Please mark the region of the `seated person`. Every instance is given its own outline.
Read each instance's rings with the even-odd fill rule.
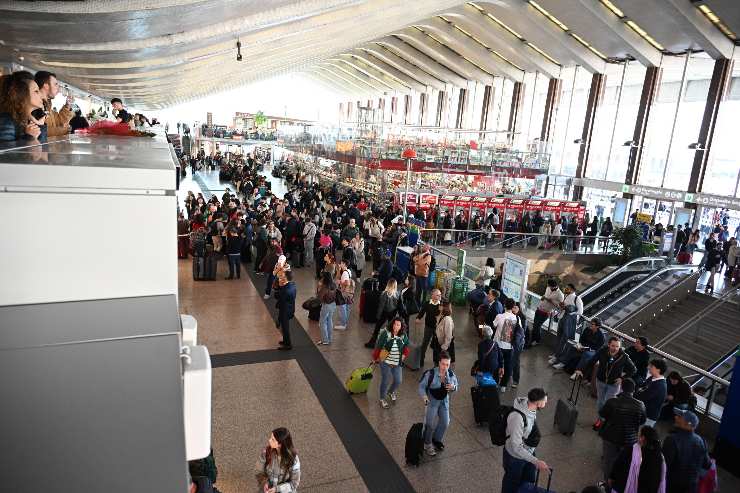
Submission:
[[[568,342],[574,340],[578,323],[578,318],[577,307],[574,305],[566,305],[563,314],[558,323],[558,327],[557,331],[558,337],[558,342],[554,353],[550,358],[550,362],[556,370],[565,367],[565,363],[559,359],[566,358],[572,345]]]
[[[558,361],[565,366],[561,367],[567,371],[583,370],[595,355],[597,351],[605,345],[606,341],[605,335],[601,329],[602,324],[600,318],[593,318],[588,328],[581,335],[577,344],[568,344],[567,353]],[[570,378],[575,379],[575,377]]]
[[[672,371],[668,374],[667,383],[667,391],[666,400],[661,410],[660,419],[665,420],[673,420],[674,416],[674,409],[690,410],[696,405],[696,398],[689,383],[676,371]]]
[[[477,313],[478,307],[483,304],[486,299],[487,290],[487,286],[481,285],[477,285],[474,289],[469,292],[467,296],[467,299],[470,304],[471,310],[473,314]]]

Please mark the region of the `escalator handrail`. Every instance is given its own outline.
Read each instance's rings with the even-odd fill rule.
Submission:
[[[740,288],[736,288],[727,291],[719,298],[712,302],[690,318],[679,327],[667,335],[655,344],[655,346],[664,346],[684,333],[693,326],[700,320],[716,308],[726,303],[731,297],[740,293]]]
[[[663,274],[671,271],[692,270],[700,268],[698,264],[694,265],[691,264],[687,265],[671,265],[663,268],[653,273],[643,280],[641,282],[618,298],[599,310],[593,317],[596,317],[603,313],[610,308],[620,302],[628,296],[642,287],[657,277]]]
[[[640,257],[629,261],[616,270],[582,291],[579,295],[582,298],[608,282],[614,279],[617,275],[627,271],[630,266],[637,263],[650,262],[651,264],[651,270],[654,270],[653,264],[658,261],[666,262],[666,257]]]
[[[738,344],[712,364],[706,371],[712,374],[735,356],[738,351],[740,351],[740,344]],[[699,384],[706,377],[703,375],[696,375],[700,377],[694,382],[690,386],[693,388]],[[725,378],[734,371],[733,366],[723,374],[721,378]]]

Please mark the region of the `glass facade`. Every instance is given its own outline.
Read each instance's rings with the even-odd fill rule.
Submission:
[[[737,152],[738,136],[737,119],[740,114],[740,56],[734,60],[731,79],[723,97],[715,126],[714,133],[708,157],[707,166],[702,190],[711,193],[715,194],[739,197],[740,169],[740,159]]]
[[[707,98],[714,62],[705,53],[698,53],[678,56],[664,56],[661,66],[661,78],[655,101],[651,107],[638,184],[665,187],[681,190],[687,189],[692,168],[694,153],[687,147],[697,140]]]
[[[592,76],[588,71],[579,66],[562,70],[562,83],[559,104],[555,118],[555,122],[551,144],[551,160],[550,173],[575,176],[580,148],[580,144],[573,141],[581,139]]]

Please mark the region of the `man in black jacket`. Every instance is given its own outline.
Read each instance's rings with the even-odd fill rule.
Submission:
[[[646,422],[646,412],[645,405],[640,401],[634,398],[635,382],[629,378],[625,378],[621,383],[622,391],[619,395],[608,400],[601,409],[600,415],[604,423],[601,427],[600,434],[603,444],[602,463],[604,478],[608,479],[614,462],[622,447],[633,445],[637,440],[640,426]]]
[[[282,333],[283,339],[279,344],[279,350],[288,350],[292,349],[292,345],[290,335],[290,320],[294,317],[295,311],[296,287],[293,281],[293,272],[289,270],[285,272],[285,276],[287,283],[279,288],[278,293],[278,322]]]
[[[420,347],[420,368],[424,367],[424,360],[426,352],[435,330],[436,330],[437,318],[441,309],[441,291],[438,289],[432,289],[430,300],[426,301],[423,305],[417,316],[417,323],[423,318],[425,318],[425,325],[423,341]]]
[[[662,450],[666,465],[666,493],[693,493],[697,491],[699,473],[702,468],[706,469],[710,467],[710,462],[705,441],[694,431],[699,423],[698,417],[692,411],[676,409],[675,424],[676,430],[665,439]]]
[[[607,346],[600,349],[587,365],[584,371],[579,370],[575,371],[578,376],[582,376],[583,374],[590,375],[595,364],[599,365],[596,373],[597,401],[597,412],[600,412],[606,401],[619,393],[623,378],[629,378],[633,376],[636,370],[635,366],[627,354],[621,348],[621,341],[616,337],[611,337],[608,342]],[[599,418],[594,425],[594,429],[598,430],[601,425],[601,421]]]

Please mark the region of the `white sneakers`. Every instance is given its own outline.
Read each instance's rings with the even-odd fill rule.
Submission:
[[[436,456],[437,452],[433,444],[425,444],[424,449],[427,455],[432,456]]]
[[[500,393],[505,393],[506,391],[506,386],[501,386],[500,389]]]
[[[270,299],[271,296],[267,294],[266,293],[263,297],[263,299]]]
[[[380,404],[383,409],[388,409],[390,405],[389,404],[386,399],[380,399]]]
[[[395,403],[397,399],[397,394],[396,392],[392,392],[391,391],[390,396],[391,401]]]
[[[576,380],[577,378],[577,374],[575,372],[570,376],[570,380]]]
[[[565,364],[563,363],[556,363],[558,364],[554,364],[553,367],[554,369],[559,370],[563,369],[565,366]]]
[[[333,328],[336,330],[347,330],[347,327],[344,325],[335,325]]]
[[[511,387],[515,389],[518,387],[518,383],[514,382],[515,383],[512,383]]]

